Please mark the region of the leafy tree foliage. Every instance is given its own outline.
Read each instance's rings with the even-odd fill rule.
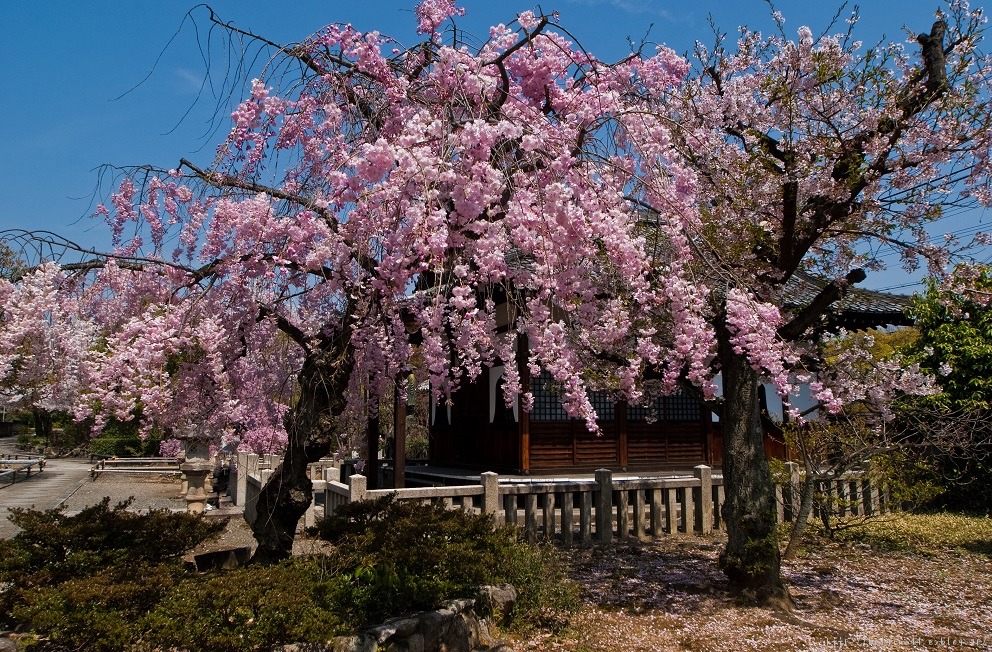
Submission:
[[[969,275],[968,290],[942,288],[930,281],[925,292],[916,298],[912,311],[920,337],[904,353],[938,378],[940,391],[932,396],[918,398],[907,407],[908,414],[923,413],[946,429],[961,431],[961,436],[949,447],[923,447],[916,459],[925,465],[916,475],[918,480],[935,484],[942,489],[934,502],[949,506],[987,512],[992,504],[992,429],[989,425],[992,414],[992,314],[987,297],[992,285],[992,277],[987,267],[974,267],[960,272]],[[916,431],[926,432],[929,428],[917,418],[913,424]]]
[[[916,298],[911,312],[920,337],[905,351],[924,368],[938,378],[941,392],[926,399],[926,403],[950,411],[960,410],[985,413],[992,410],[992,309],[988,308],[987,294],[992,288],[992,277],[988,268],[980,270],[969,293],[942,291],[935,282],[930,281],[924,293]]]

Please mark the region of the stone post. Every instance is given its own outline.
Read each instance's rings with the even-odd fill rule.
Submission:
[[[185,497],[188,490],[188,480],[185,473],[182,470],[182,465],[185,461],[186,457],[186,451],[187,443],[184,438],[180,438],[180,449],[178,454],[178,458],[180,462],[180,497]]]
[[[363,475],[359,474],[355,474],[348,477],[349,491],[349,502],[353,502],[365,500],[367,491],[367,478]]]
[[[698,491],[698,495],[694,497],[694,532],[701,534],[711,534],[713,527],[713,502],[712,479],[712,468],[706,465],[694,466],[694,477],[700,480],[700,487],[692,489],[694,493]]]
[[[480,480],[483,490],[481,505],[481,509],[483,514],[495,517],[499,509],[500,501],[499,499],[498,474],[493,472],[485,472],[480,475]]]
[[[798,517],[801,506],[801,497],[803,489],[802,480],[800,474],[800,465],[794,462],[787,462],[785,465],[789,478],[788,483],[789,494],[788,501],[789,510],[791,513],[791,521],[795,521]]]
[[[608,469],[597,469],[595,473],[595,479],[598,486],[598,498],[596,506],[596,535],[600,543],[606,544],[611,543],[613,538],[612,495],[613,491],[612,472]]]
[[[248,460],[249,454],[240,451],[237,455],[237,464],[236,468],[237,474],[234,479],[236,495],[236,504],[243,507],[246,499],[248,475],[249,475]]]

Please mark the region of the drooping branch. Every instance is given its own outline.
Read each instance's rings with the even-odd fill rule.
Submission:
[[[864,280],[867,276],[863,269],[855,269],[850,272],[842,279],[836,279],[824,286],[815,298],[788,322],[778,329],[779,336],[786,341],[794,341],[800,337],[828,310],[831,305],[844,296],[851,286]]]
[[[306,335],[300,328],[293,324],[284,316],[266,306],[259,306],[259,315],[260,319],[269,318],[274,318],[278,329],[299,345],[307,356],[310,352],[310,344]]]
[[[203,170],[185,158],[180,158],[180,165],[190,170],[198,178],[212,187],[219,189],[229,188],[238,189],[254,193],[262,193],[278,199],[298,204],[321,216],[332,230],[336,231],[338,226],[337,216],[331,211],[326,208],[320,206],[312,199],[274,187],[242,179],[234,175],[213,171]]]
[[[250,39],[269,46],[290,57],[298,60],[315,73],[320,75],[327,74],[328,70],[319,65],[313,57],[301,46],[284,46],[252,32],[237,27],[232,23],[223,21],[216,13],[212,7],[204,5],[209,12],[209,21],[230,32]],[[341,58],[334,58],[334,63],[349,69],[353,67],[351,63]]]
[[[484,65],[496,65],[500,75],[500,85],[497,89],[489,108],[489,118],[495,120],[509,96],[509,89],[510,81],[504,62],[515,52],[529,43],[549,24],[548,16],[542,16],[537,26],[529,33],[525,30],[525,36],[505,50],[498,56]]]

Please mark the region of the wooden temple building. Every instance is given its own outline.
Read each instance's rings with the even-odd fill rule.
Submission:
[[[699,401],[683,393],[658,398],[652,406],[633,406],[611,400],[604,392],[592,392],[591,397],[603,434],[590,434],[583,421],[570,418],[561,405],[548,372],[531,378],[522,355],[518,365],[523,385],[534,394],[533,409],[528,413],[516,406],[507,409],[501,390],[502,366],[485,370],[479,379],[462,387],[448,404],[432,404],[430,419],[430,465],[507,473],[554,473],[590,471],[601,467],[627,471],[683,469],[703,463],[718,467],[722,457],[722,441],[719,423]],[[909,323],[905,314],[909,301],[907,297],[853,288],[837,306],[831,318],[834,324],[852,330]],[[766,451],[770,457],[785,458],[789,456],[775,419],[776,408],[781,415],[781,400],[771,392],[766,392]],[[786,287],[786,307],[805,305],[819,292],[825,282],[797,273]]]

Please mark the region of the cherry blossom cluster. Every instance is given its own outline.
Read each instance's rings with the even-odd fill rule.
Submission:
[[[80,315],[73,281],[55,263],[47,263],[38,267],[16,284],[0,278],[0,400],[9,409],[35,408],[50,411],[70,411],[74,401],[87,382],[87,352],[95,340],[98,331],[95,322]]]
[[[428,35],[435,34],[439,26],[453,16],[464,15],[466,9],[455,7],[453,0],[424,0],[415,7],[415,13],[418,20],[418,33]]]
[[[781,340],[776,331],[783,321],[779,308],[772,304],[759,301],[755,298],[736,288],[732,288],[726,295],[726,322],[735,352],[741,355],[746,355],[753,368],[766,376],[769,381],[774,384],[780,395],[787,396],[791,388],[790,371],[799,360],[799,356],[790,344]]]
[[[899,44],[865,51],[844,36],[820,36],[802,27],[794,40],[743,30],[735,47],[700,48],[696,66],[664,46],[608,66],[554,28],[554,18],[523,11],[511,24],[494,26],[482,46],[443,45],[436,30],[463,11],[450,0],[423,0],[415,10],[424,45],[401,52],[383,35],[331,24],[291,51],[309,73],[302,82],[279,87],[284,78],[256,79],[231,117],[231,128],[209,170],[190,163],[138,185],[127,179],[99,212],[111,227],[116,257],[137,265],[106,264],[61,304],[39,295],[31,315],[4,307],[4,324],[31,323],[54,342],[77,334],[95,338],[79,357],[88,386],[71,390],[79,415],[142,420],[143,428],[230,438],[261,451],[281,445],[295,375],[337,339],[347,339],[347,355],[326,370],[347,370],[347,399],[358,412],[390,389],[418,346],[436,398],[447,398],[486,367],[504,363],[506,399],[531,404],[513,360],[523,356],[532,373],[548,370],[562,390],[566,410],[598,429],[587,389],[604,389],[636,402],[649,375],[668,393],[686,381],[715,397],[720,326],[728,329],[734,351],[784,396],[816,329],[780,336],[802,307],[786,307],[782,288],[797,269],[818,272],[831,280],[881,263],[865,243],[910,238],[905,250],[940,268],[949,249],[928,243],[924,227],[950,198],[988,200],[990,138],[986,69],[973,37],[979,14],[959,5],[946,37],[960,41],[947,56],[954,90],[922,111],[904,89],[921,78],[919,62]],[[41,385],[41,371],[23,372],[29,328],[6,326],[0,370],[18,386]],[[832,410],[845,401],[877,398],[836,374],[816,380],[815,395]],[[893,391],[927,392],[925,378],[893,367],[873,375],[879,399]],[[5,296],[63,285],[63,273],[46,266],[35,281],[0,287]]]

